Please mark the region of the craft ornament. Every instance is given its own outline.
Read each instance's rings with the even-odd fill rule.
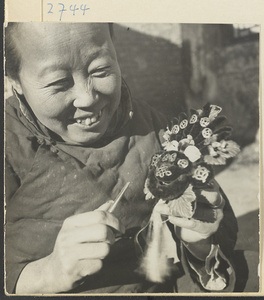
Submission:
[[[205,189],[212,189],[214,176],[213,165],[222,165],[226,164],[226,160],[236,156],[240,150],[238,144],[231,140],[227,140],[231,132],[231,127],[223,125],[227,118],[218,115],[222,111],[221,107],[207,103],[202,109],[196,110],[191,109],[191,113],[189,119],[185,113],[181,113],[177,118],[173,118],[170,125],[168,125],[164,134],[163,150],[155,154],[151,159],[147,177],[145,182],[144,191],[146,200],[154,199],[159,203],[161,201],[169,206],[170,211],[173,216],[197,219],[204,222],[215,222],[216,218],[216,210],[218,206],[212,206],[209,200],[202,195],[201,191]],[[160,258],[166,256],[166,253],[161,253],[162,230],[161,225],[162,215],[158,216],[154,206],[152,218],[151,216],[149,223],[149,229],[145,254],[142,260],[141,270],[145,275],[148,280],[156,282],[163,282],[168,274],[168,270],[164,265],[159,263],[153,268],[154,263],[160,261]],[[167,255],[167,259],[171,258]]]

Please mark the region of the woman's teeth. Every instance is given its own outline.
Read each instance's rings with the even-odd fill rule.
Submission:
[[[88,117],[89,118],[84,118],[76,119],[76,122],[79,124],[89,126],[97,122],[101,116],[102,114],[101,110],[99,113],[90,118]]]

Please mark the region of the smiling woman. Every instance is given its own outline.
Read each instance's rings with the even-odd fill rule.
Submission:
[[[233,291],[235,276],[230,260],[236,238],[237,227],[233,212],[226,197],[216,212],[214,223],[196,223],[191,219],[169,217],[163,224],[167,234],[160,244],[162,251],[168,251],[164,245],[171,243],[170,251],[174,257],[178,255],[180,265],[172,263],[171,256],[166,257],[164,264],[170,264],[171,275],[161,282],[148,279],[137,270],[142,256],[140,251],[148,241],[143,236],[140,245],[134,242],[135,235],[148,223],[153,208],[159,199],[145,200],[144,185],[151,157],[161,149],[162,138],[168,119],[143,101],[132,100],[129,90],[122,77],[112,39],[112,26],[107,24],[81,23],[20,23],[7,25],[6,34],[6,70],[15,94],[6,101],[6,155],[5,184],[6,206],[6,289],[9,294],[102,293],[182,292],[182,286],[175,283],[179,277],[187,278],[189,289]],[[211,201],[207,204],[209,211],[220,196],[220,190],[214,185],[207,192]],[[115,199],[128,181],[129,186],[113,211],[111,199]]]
[[[65,25],[59,24],[24,24],[20,26],[13,38],[15,45],[18,50],[20,58],[20,70],[18,78],[13,81],[13,85],[18,93],[24,95],[34,114],[42,124],[63,140],[73,144],[89,144],[95,142],[105,133],[120,102],[121,74],[112,42],[108,26],[105,24],[88,26],[84,24]],[[30,60],[27,59],[30,52]],[[104,118],[99,118],[102,114]]]

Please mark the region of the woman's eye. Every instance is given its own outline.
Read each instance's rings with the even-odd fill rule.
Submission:
[[[46,86],[47,87],[53,87],[56,91],[57,92],[61,91],[65,91],[72,87],[74,83],[73,80],[74,79],[67,78],[63,78],[65,79],[61,79],[53,82]]]
[[[91,74],[92,76],[102,78],[108,76],[110,73],[110,68],[108,67],[104,68],[97,69],[91,72]]]

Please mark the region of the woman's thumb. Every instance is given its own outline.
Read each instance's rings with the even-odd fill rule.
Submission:
[[[108,211],[111,206],[113,205],[114,201],[115,200],[108,200],[107,202],[103,204],[99,207],[95,210],[105,211]]]

